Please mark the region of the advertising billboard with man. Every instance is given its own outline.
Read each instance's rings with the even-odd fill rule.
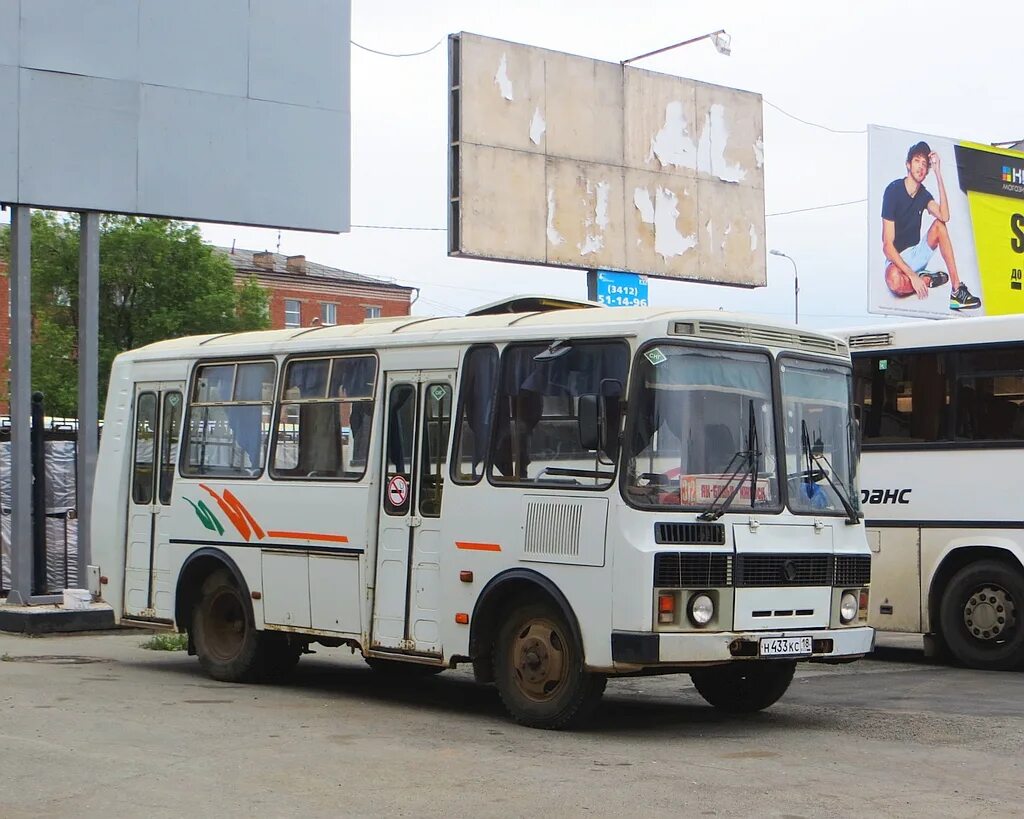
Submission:
[[[1024,267],[1024,153],[979,144],[899,130],[869,126],[868,247],[868,312],[931,318],[1024,313],[1021,272]]]

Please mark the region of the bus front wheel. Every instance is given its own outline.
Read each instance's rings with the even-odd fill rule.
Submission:
[[[690,672],[691,679],[698,692],[709,704],[719,710],[730,713],[751,713],[766,709],[779,700],[788,689],[794,676],[796,664],[790,661],[743,661],[727,665],[696,669]]]
[[[1009,670],[1024,666],[1024,573],[1004,563],[994,560],[981,560],[960,569],[951,579],[942,596],[940,619],[943,639],[951,654],[960,662],[969,667],[988,670]]]
[[[583,653],[564,616],[551,602],[536,600],[521,604],[512,611],[499,630],[494,651],[495,682],[505,707],[516,722],[529,727],[548,729],[559,729],[581,724],[591,715],[599,702],[606,684],[606,676],[585,671]]]

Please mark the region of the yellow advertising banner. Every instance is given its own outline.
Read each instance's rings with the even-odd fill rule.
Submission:
[[[975,245],[985,306],[987,315],[1000,315],[1024,313],[1024,287],[1021,282],[1024,268],[1024,201],[969,190],[968,199],[975,240]]]

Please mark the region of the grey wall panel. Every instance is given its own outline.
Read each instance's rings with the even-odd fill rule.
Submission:
[[[0,0],[0,65],[19,66],[19,54],[20,0]]]
[[[248,0],[176,0],[172,3],[162,0],[141,0],[139,19],[140,80],[147,84],[167,86],[245,97],[248,90]]]
[[[250,88],[249,97],[336,110],[348,110],[348,77],[350,28],[349,3],[336,0],[291,0],[287,4],[276,0],[250,0],[249,67]]]
[[[18,202],[18,119],[17,115],[18,99],[18,81],[19,69],[12,66],[0,65],[0,202]]]
[[[118,80],[138,80],[138,0],[25,0],[21,10],[21,66],[29,68],[72,73]]]
[[[244,128],[246,105],[245,99],[179,89],[142,85],[139,135],[139,209],[145,213],[172,214],[190,213],[195,219],[220,220],[230,213],[239,213],[239,205],[246,202],[245,157],[246,150]]]
[[[19,195],[21,201],[28,204],[62,206],[69,209],[92,209],[133,212],[138,210],[136,169],[139,108],[139,85],[134,83],[21,69],[19,149],[20,162]]]
[[[338,232],[349,230],[350,0],[0,0],[0,68],[6,59],[12,68],[0,74],[0,200],[67,210],[85,209]]]
[[[247,104],[249,217],[246,221],[256,224],[302,225],[315,230],[347,230],[349,225],[349,196],[338,196],[336,192],[349,190],[349,113],[322,110],[251,100]]]

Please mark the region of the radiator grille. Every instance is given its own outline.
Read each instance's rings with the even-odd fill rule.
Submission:
[[[539,555],[568,558],[579,556],[580,530],[583,508],[583,504],[570,502],[560,503],[537,502],[527,504],[524,551],[528,555]]]
[[[771,586],[832,586],[833,564],[832,555],[799,555],[741,554],[736,556],[734,572],[736,586],[752,587]]]
[[[662,588],[724,587],[732,585],[732,556],[727,554],[695,553],[666,553],[655,554],[654,586]]]
[[[871,566],[871,560],[870,555],[836,555],[835,560],[835,575],[834,586],[858,586],[865,585],[870,582]]]
[[[723,524],[706,522],[684,522],[680,523],[658,522],[655,526],[655,541],[659,544],[692,545],[724,545],[726,541],[725,536],[725,528]]]

